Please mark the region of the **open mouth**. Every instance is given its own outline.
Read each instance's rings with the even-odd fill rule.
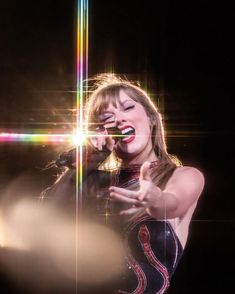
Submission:
[[[124,143],[127,144],[134,140],[135,136],[135,129],[131,127],[128,126],[121,130],[121,133],[124,137],[120,140]]]

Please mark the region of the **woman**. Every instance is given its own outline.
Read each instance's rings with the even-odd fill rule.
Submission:
[[[99,214],[110,215],[109,220],[113,227],[121,226],[127,251],[127,270],[123,275],[118,289],[118,293],[164,293],[169,286],[171,277],[183,252],[187,240],[189,224],[201,193],[204,185],[204,179],[202,173],[195,168],[182,166],[176,157],[170,156],[167,152],[161,115],[148,96],[141,88],[127,81],[113,75],[99,76],[99,83],[91,95],[87,104],[87,129],[93,133],[89,141],[92,148],[88,147],[88,165],[86,169],[87,177],[83,184],[85,197],[91,202],[95,199],[99,199],[95,209]],[[94,159],[94,149],[96,154],[104,154],[108,151],[112,155],[98,165],[102,160]],[[61,189],[58,184],[53,189],[58,194],[69,195],[69,191],[61,193]],[[63,187],[65,176],[60,181]],[[93,168],[89,169],[89,164],[93,164]]]

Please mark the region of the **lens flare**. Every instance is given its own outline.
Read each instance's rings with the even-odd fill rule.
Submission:
[[[4,264],[16,279],[20,277],[25,283],[37,283],[42,281],[42,277],[36,274],[41,271],[48,271],[48,261],[53,270],[53,274],[54,278],[48,276],[46,279],[48,284],[54,283],[55,278],[60,279],[55,283],[61,283],[67,277],[71,279],[71,283],[77,282],[91,286],[100,284],[118,277],[124,268],[124,250],[120,236],[107,227],[90,221],[85,220],[81,222],[75,227],[74,219],[62,210],[53,206],[40,203],[22,197],[20,201],[4,207],[4,212],[1,219],[2,225],[1,232],[1,236],[5,241],[5,250],[15,250],[14,257],[25,255],[30,256],[40,256],[40,261],[35,261],[35,263],[29,267],[31,271],[24,267],[24,264],[16,265],[11,256],[4,256]],[[78,239],[75,238],[75,230],[77,231]],[[32,281],[32,273],[34,276],[34,281]]]
[[[77,129],[79,130],[75,131],[75,133],[72,138],[73,145],[75,146],[79,146],[84,144],[86,140],[86,136],[85,131],[84,133],[81,129]]]

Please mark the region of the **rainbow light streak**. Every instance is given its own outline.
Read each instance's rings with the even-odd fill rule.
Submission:
[[[80,130],[80,132],[85,134],[85,130],[83,127],[83,98],[87,99],[86,98],[88,87],[88,24],[88,0],[78,0],[77,3],[77,86],[76,103],[77,113],[76,118],[77,130]],[[78,217],[81,218],[82,206],[82,199],[83,201],[82,192],[82,183],[83,173],[82,166],[83,160],[82,156],[83,152],[82,153],[82,143],[79,147],[77,144],[76,153],[76,167],[77,165],[76,174],[76,233],[76,245],[78,242]],[[77,250],[78,246],[76,246],[76,279],[78,276],[78,265],[77,258],[78,254]],[[86,81],[85,85],[83,83],[84,79]],[[84,87],[86,88],[84,92]]]
[[[86,98],[87,89],[88,71],[88,0],[78,0],[77,5],[77,66],[77,88],[76,101],[77,111],[76,120],[77,130],[80,130],[85,133],[85,131],[83,128],[83,99]],[[78,190],[80,186],[80,196],[78,200],[78,192],[77,195],[77,201],[79,202],[77,206],[81,209],[82,207],[82,164],[83,160],[82,155],[82,145],[77,146],[77,168],[76,182],[77,190]],[[86,85],[83,84],[84,79],[86,81]],[[85,91],[83,90],[85,86]]]
[[[24,142],[41,143],[54,144],[59,143],[63,143],[74,144],[75,141],[79,146],[82,142],[82,137],[75,134],[32,134],[12,133],[0,133],[0,142]]]
[[[88,77],[88,0],[78,0],[77,5],[78,5],[77,10],[77,91],[76,98],[77,114],[76,118],[77,130],[81,130],[82,133],[86,131],[83,128],[83,104],[84,94],[86,95],[87,91],[87,84],[85,85],[86,88],[84,92],[84,85],[83,83],[84,79],[87,83]],[[81,213],[82,205],[82,164],[83,160],[82,155],[82,145],[77,146],[77,167],[76,182],[76,189],[77,205]]]

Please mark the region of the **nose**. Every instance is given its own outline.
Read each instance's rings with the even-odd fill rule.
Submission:
[[[127,121],[126,114],[122,111],[116,111],[115,114],[115,122],[117,126],[121,124],[122,124],[122,123]]]

